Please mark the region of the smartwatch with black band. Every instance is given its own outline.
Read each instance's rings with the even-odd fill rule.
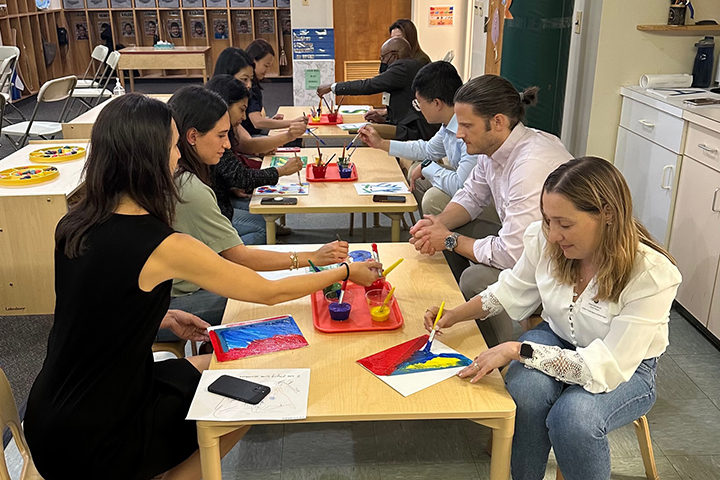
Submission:
[[[520,351],[520,355],[521,359],[525,360],[532,359],[534,352],[533,346],[527,343],[522,343],[521,346]]]
[[[421,170],[421,171],[432,163],[434,162],[430,159],[427,159],[423,161],[420,166]]]

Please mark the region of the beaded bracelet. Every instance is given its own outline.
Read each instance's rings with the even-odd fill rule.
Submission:
[[[341,265],[344,265],[346,269],[346,276],[343,280],[343,281],[347,281],[348,280],[350,275],[350,271],[348,263],[344,262],[342,262]]]

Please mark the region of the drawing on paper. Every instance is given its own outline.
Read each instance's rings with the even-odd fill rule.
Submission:
[[[307,346],[307,342],[292,316],[282,316],[249,322],[215,327],[208,329],[217,359],[221,362],[281,351],[295,349]]]
[[[274,196],[279,195],[308,195],[309,191],[309,183],[303,183],[301,184],[295,183],[289,184],[280,184],[272,186],[266,186],[258,187],[255,191],[256,195]]]
[[[300,390],[295,384],[294,379],[288,378],[278,381],[275,385],[271,387],[271,392],[259,403],[255,405],[243,403],[233,399],[227,398],[223,398],[216,406],[213,412],[213,417],[220,419],[236,418],[238,414],[246,411],[252,414],[277,413],[295,411],[297,407],[293,399],[298,397]]]
[[[374,183],[367,183],[355,184],[358,195],[392,194],[406,194],[410,193],[404,182],[376,182]]]
[[[424,348],[428,340],[428,334],[417,338],[359,360],[358,363],[374,374],[380,376],[398,375],[469,366],[472,360],[459,353],[437,353],[425,351]]]
[[[285,165],[287,161],[294,157],[277,156],[273,156],[271,160],[270,167],[279,167]],[[304,167],[307,166],[308,156],[302,156],[301,158]]]

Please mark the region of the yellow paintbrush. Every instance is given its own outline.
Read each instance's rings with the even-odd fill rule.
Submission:
[[[401,258],[398,260],[389,267],[383,271],[383,276],[386,276],[396,267],[405,259],[403,258]]]
[[[439,320],[442,316],[444,308],[445,303],[443,300],[440,307],[438,312],[428,341],[424,349],[425,351],[429,352],[436,333],[437,331],[435,328]]]

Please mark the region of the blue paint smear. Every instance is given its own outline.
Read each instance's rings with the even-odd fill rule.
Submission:
[[[469,358],[459,354],[434,354],[421,349],[412,354],[412,356],[406,361],[398,365],[391,375],[409,374],[449,368],[453,368],[470,365],[472,362]],[[417,364],[422,364],[435,358],[453,358],[458,360],[457,364],[451,367],[441,367],[417,369],[408,369],[408,367]]]
[[[248,325],[240,325],[220,330],[215,330],[224,352],[234,349],[243,349],[256,340],[263,340],[277,336],[290,335],[303,335],[291,315],[274,320]]]

